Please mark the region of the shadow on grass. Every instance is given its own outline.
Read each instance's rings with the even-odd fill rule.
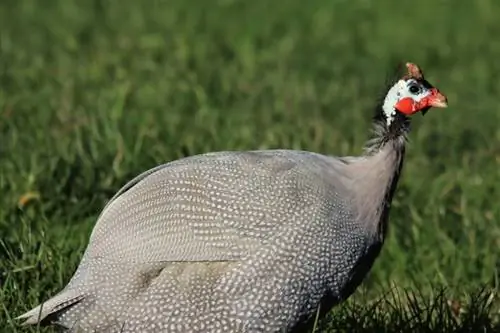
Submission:
[[[317,331],[326,333],[341,332],[442,332],[500,332],[499,307],[498,290],[485,287],[468,294],[460,300],[449,298],[445,288],[441,287],[437,289],[433,297],[428,296],[415,289],[393,289],[377,300],[369,302],[361,302],[357,300],[351,300],[338,307],[323,320]]]

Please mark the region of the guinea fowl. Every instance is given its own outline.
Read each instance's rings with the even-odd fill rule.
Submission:
[[[384,242],[391,202],[403,164],[406,136],[410,128],[410,116],[420,112],[424,114],[432,107],[447,107],[447,98],[428,82],[417,65],[407,62],[404,74],[392,82],[376,109],[373,137],[367,144],[364,154],[358,157],[332,157],[311,152],[288,150],[269,150],[238,152],[217,152],[193,156],[170,162],[145,172],[126,184],[105,206],[91,234],[88,246],[72,279],[62,291],[41,305],[18,317],[26,319],[25,324],[55,324],[73,332],[295,332],[314,317],[319,307],[322,315],[352,294],[368,273]]]

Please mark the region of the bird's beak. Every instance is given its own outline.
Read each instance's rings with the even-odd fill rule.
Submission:
[[[446,108],[448,105],[446,96],[444,95],[435,88],[432,88],[430,96],[428,97],[423,101],[422,101],[425,106],[422,110],[421,113],[423,117],[427,112],[428,112],[431,107],[442,108]]]
[[[428,106],[431,107],[442,108],[446,108],[448,105],[446,96],[444,95],[435,88],[433,88],[431,92],[431,94],[428,99]]]

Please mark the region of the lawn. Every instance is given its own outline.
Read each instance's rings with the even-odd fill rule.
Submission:
[[[493,0],[468,1],[422,0],[417,2],[316,0],[305,1],[173,0],[168,1],[92,0],[2,0],[0,7],[0,325],[2,332],[54,332],[50,329],[22,328],[13,318],[54,294],[66,284],[76,268],[98,214],[112,194],[135,175],[155,165],[185,156],[211,151],[280,148],[303,149],[334,155],[360,154],[369,133],[372,108],[388,73],[399,61],[413,61],[421,65],[427,75],[449,98],[450,108],[431,110],[425,117],[415,116],[402,178],[393,203],[388,240],[369,277],[351,300],[333,311],[317,330],[326,332],[500,332],[499,316],[500,238],[500,24],[500,2]]]

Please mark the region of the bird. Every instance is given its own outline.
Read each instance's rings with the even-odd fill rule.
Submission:
[[[16,319],[24,319],[24,325],[55,325],[68,332],[246,332],[296,332],[350,297],[366,277],[382,248],[386,237],[391,204],[402,170],[412,115],[420,113],[424,115],[432,108],[448,107],[447,97],[426,79],[419,65],[408,62],[400,64],[398,73],[384,89],[384,95],[376,102],[371,134],[359,156],[335,156],[300,150],[282,149],[207,152],[174,160],[145,171],[124,185],[108,202],[100,213],[78,267],[67,285],[56,295]]]

